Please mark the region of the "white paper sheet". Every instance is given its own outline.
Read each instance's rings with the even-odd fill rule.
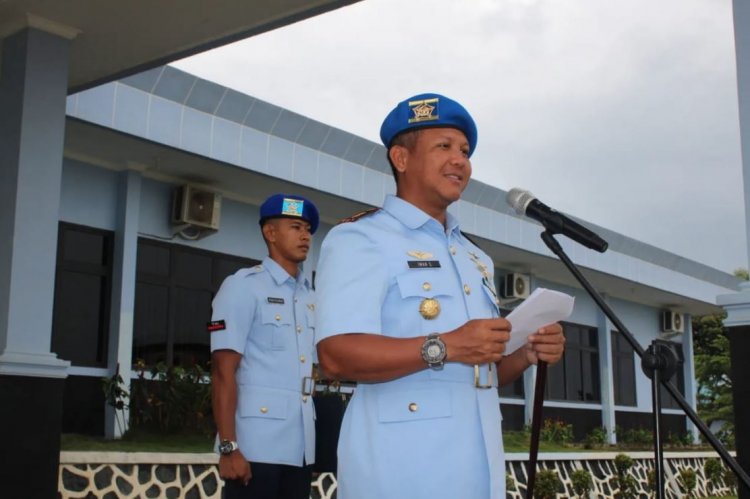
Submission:
[[[528,337],[542,327],[562,320],[568,317],[572,312],[574,304],[574,297],[560,292],[542,288],[536,288],[528,298],[511,312],[506,318],[512,325],[511,337],[506,346],[506,356],[525,345]]]

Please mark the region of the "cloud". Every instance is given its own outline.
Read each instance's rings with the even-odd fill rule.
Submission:
[[[624,2],[541,0],[479,0],[467,3],[442,0],[368,0],[179,62],[182,69],[375,141],[382,118],[398,100],[426,91],[442,92],[464,103],[479,124],[479,145],[473,159],[477,179],[504,189],[518,186],[531,190],[545,202],[561,210],[676,253],[728,271],[747,264],[731,3],[708,0],[631,0]]]

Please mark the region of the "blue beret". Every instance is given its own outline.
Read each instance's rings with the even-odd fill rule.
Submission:
[[[310,225],[310,231],[313,235],[319,226],[319,214],[317,209],[313,203],[304,197],[296,195],[279,194],[275,194],[266,199],[260,208],[260,225],[262,226],[268,219],[277,218],[299,218],[307,221]]]
[[[381,127],[380,132],[381,139],[386,147],[390,149],[393,139],[400,133],[419,128],[446,127],[457,128],[463,132],[469,143],[469,157],[473,153],[477,142],[477,129],[474,121],[465,108],[457,102],[442,95],[431,93],[427,93],[414,96],[399,103],[386,117]]]

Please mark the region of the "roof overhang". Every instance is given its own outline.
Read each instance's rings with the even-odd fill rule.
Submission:
[[[113,80],[286,25],[354,3],[359,0],[257,0],[249,1],[227,0],[160,0],[102,1],[94,2],[83,0],[0,0],[0,39],[29,27],[51,32],[72,40],[69,73],[69,92],[74,93]]]
[[[65,156],[113,170],[137,169],[146,177],[168,182],[197,184],[221,192],[224,197],[259,205],[270,192],[282,192],[292,189],[300,194],[314,199],[324,222],[334,224],[341,219],[371,206],[329,193],[292,183],[288,181],[184,151],[73,118],[68,118],[66,125]],[[607,297],[697,315],[721,313],[722,309],[717,305],[595,270],[582,268],[583,272],[595,289],[606,290]],[[513,272],[527,273],[547,281],[576,288],[581,287],[560,260],[494,241],[477,238],[480,245],[496,262],[503,262],[503,268]]]

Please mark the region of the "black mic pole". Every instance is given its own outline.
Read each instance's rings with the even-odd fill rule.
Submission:
[[[648,355],[625,326],[617,317],[598,292],[593,287],[569,258],[553,235],[548,229],[541,233],[541,237],[547,246],[565,265],[628,342],[641,359],[646,355]],[[723,460],[746,486],[750,489],[750,478],[717,438],[713,434],[688,403],[672,382],[667,382],[662,379],[661,384],[665,387],[692,422],[701,432],[706,439]],[[659,377],[655,376],[658,382]]]
[[[532,414],[531,433],[529,460],[527,468],[527,486],[526,495],[527,499],[532,499],[535,486],[536,470],[541,428],[542,420],[542,412],[544,395],[547,373],[547,362],[539,360],[537,364],[537,368],[534,397]]]

